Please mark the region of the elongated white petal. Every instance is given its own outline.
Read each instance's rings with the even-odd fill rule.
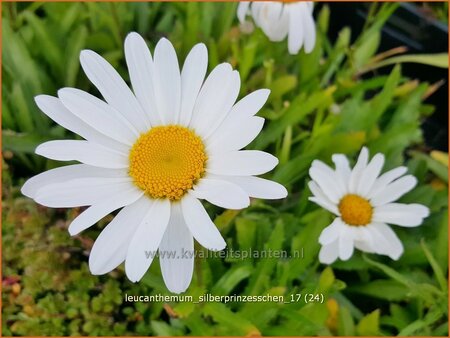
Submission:
[[[74,179],[83,178],[120,178],[127,179],[128,177],[126,170],[121,170],[100,168],[82,164],[78,164],[74,165],[70,165],[57,168],[46,171],[27,180],[21,190],[22,194],[30,198],[34,198],[38,190],[46,186],[58,183],[63,183]]]
[[[341,228],[345,226],[340,218],[335,218],[331,224],[324,229],[322,231],[320,235],[318,240],[321,245],[328,245],[336,241],[339,237],[341,230]]]
[[[180,125],[188,126],[191,120],[194,106],[198,96],[199,92],[204,80],[207,69],[208,61],[208,54],[206,46],[202,43],[199,43],[192,48],[185,60],[181,74],[181,103],[179,121]]]
[[[239,151],[235,151],[222,154],[219,156],[212,156],[208,161],[206,170],[210,173],[214,174],[223,175],[243,176],[252,175],[258,175],[263,174],[273,169],[278,163],[278,159],[272,155],[261,151],[251,150],[243,150]]]
[[[215,67],[205,81],[201,89],[194,107],[193,114],[190,125],[200,136],[206,138],[215,131],[216,127],[220,125],[227,115],[235,102],[239,92],[240,86],[240,81],[239,74],[231,68],[230,64],[226,63],[222,63]]]
[[[361,174],[361,176],[356,192],[362,196],[367,197],[372,187],[381,171],[384,164],[384,155],[379,153],[375,155],[367,166]]]
[[[147,212],[149,207],[148,198],[144,196],[137,201],[123,208],[103,230],[97,238],[91,250],[89,257],[89,267],[92,274],[97,275],[108,273],[114,269],[125,260],[129,245],[133,236],[144,216]]]
[[[154,64],[155,96],[159,114],[164,124],[174,124],[178,123],[180,109],[181,95],[181,79],[179,66],[177,56],[174,48],[170,41],[164,38],[160,39],[155,48],[154,55]]]
[[[233,121],[230,119],[226,119],[218,129],[210,137],[207,144],[207,151],[211,153],[216,153],[240,150],[246,146],[255,139],[262,129],[264,124],[264,119],[260,117],[249,117]]]
[[[407,227],[413,227],[421,225],[423,221],[423,219],[429,216],[429,209],[421,204],[412,204],[390,203],[391,204],[382,205],[375,208],[373,217],[373,221],[376,222],[394,224]]]
[[[245,18],[248,12],[249,8],[251,2],[246,1],[244,2],[240,2],[238,6],[237,14],[238,18],[241,23],[245,22]]]
[[[37,105],[41,110],[43,112],[54,121],[66,129],[77,134],[91,142],[99,144],[122,153],[127,153],[129,148],[128,146],[115,140],[107,135],[101,133],[84,122],[64,106],[58,98],[46,95],[40,95],[35,97],[35,101]]]
[[[345,191],[348,192],[349,188],[349,181],[351,173],[349,162],[346,156],[342,154],[334,154],[332,157],[332,161],[334,162],[336,169],[336,175],[340,176],[341,181],[345,183]]]
[[[233,118],[241,118],[254,116],[263,106],[266,102],[270,94],[270,89],[259,89],[247,95],[237,102],[232,108],[230,112],[228,117]]]
[[[195,185],[194,190],[190,192],[194,196],[200,199],[204,199],[211,203],[226,209],[240,209],[248,207],[250,204],[250,200],[247,193],[237,185],[224,180],[216,179],[203,178]]]
[[[345,192],[342,187],[338,184],[338,180],[337,175],[331,174],[320,167],[312,165],[309,171],[310,176],[321,189],[327,197],[333,204],[337,205],[339,201],[343,196]],[[318,160],[313,162],[319,162]]]
[[[370,225],[371,233],[376,235],[377,241],[377,245],[381,245],[382,251],[377,253],[386,255],[395,260],[399,259],[403,252],[403,245],[394,232],[390,227],[383,223],[373,223]]]
[[[310,189],[314,196],[315,197],[309,197],[308,199],[313,202],[317,204],[327,210],[333,213],[338,216],[340,216],[340,212],[339,212],[337,204],[332,202],[325,194],[322,190],[314,181],[309,181],[308,186]]]
[[[159,247],[159,257],[162,275],[167,288],[172,292],[177,293],[183,293],[189,286],[192,278],[194,266],[194,240],[190,231],[185,223],[181,209],[180,203],[172,203],[170,220]]]
[[[126,120],[120,117],[116,110],[101,100],[83,91],[73,88],[66,88],[58,90],[58,96],[66,108],[93,128],[100,132],[113,138],[118,141],[128,145],[132,145],[138,136]]]
[[[105,199],[94,204],[84,211],[77,217],[72,222],[69,227],[69,233],[73,236],[88,228],[113,211],[133,203],[141,197],[144,193],[143,191],[131,185],[129,188],[123,190],[118,194],[106,197]]]
[[[302,9],[301,4],[291,5],[289,12],[289,22],[288,45],[288,49],[290,54],[297,54],[302,46],[304,42],[304,34],[305,36],[304,27],[302,21],[303,20]]]
[[[391,183],[383,190],[374,195],[371,199],[372,206],[378,206],[392,202],[396,200],[411,190],[415,187],[417,183],[417,179],[411,175],[406,176],[402,177]]]
[[[354,237],[352,229],[348,226],[345,226],[340,228],[339,242],[339,258],[344,261],[349,259],[353,254],[354,248]]]
[[[361,177],[364,171],[367,166],[369,154],[367,147],[363,147],[359,155],[357,162],[354,167],[351,173],[349,181],[349,192],[352,193],[357,193],[357,191]]]
[[[340,175],[337,174],[337,172],[327,165],[321,161],[317,160],[313,160],[312,165],[313,171],[320,171],[321,175],[327,177],[333,181],[334,189],[337,193],[338,195],[338,199],[345,195],[348,191],[346,182],[342,179]]]
[[[158,113],[156,105],[154,75],[154,67],[151,54],[144,39],[138,34],[134,32],[128,34],[125,40],[125,55],[130,78],[135,95],[142,108],[145,113],[144,116],[147,122],[146,126],[148,127],[162,124],[162,121]]]
[[[375,243],[372,233],[369,228],[370,227],[365,226],[361,226],[354,229],[357,234],[357,237],[355,238],[354,243],[355,248],[364,252],[372,253],[376,253],[376,249],[374,248],[378,246],[378,243]]]
[[[250,176],[213,176],[220,179],[228,181],[237,185],[241,188],[251,197],[265,199],[279,199],[287,197],[287,192],[286,188],[282,185],[276,182],[258,177]]]
[[[189,229],[194,237],[201,245],[210,250],[215,251],[223,250],[226,246],[224,239],[200,202],[200,201],[189,192],[181,199],[181,205],[184,219]]]
[[[315,25],[311,11],[310,11],[308,3],[304,2],[302,2],[302,15],[303,19],[302,21],[303,25],[304,37],[304,49],[305,53],[309,53],[314,49],[316,38],[316,30]]]
[[[68,140],[58,140],[43,143],[36,148],[36,154],[52,159],[62,161],[68,161],[75,160],[89,165],[106,168],[111,168],[115,169],[128,167],[128,160],[126,156],[122,154],[113,151],[100,145],[88,141]]]
[[[99,202],[111,195],[120,194],[124,190],[134,185],[131,182],[130,178],[90,178],[79,178],[64,182],[46,185],[39,189],[36,193],[34,198],[36,202],[47,207],[60,208],[66,208],[91,205]]]
[[[398,167],[396,168],[391,170],[383,174],[378,178],[377,179],[373,185],[371,190],[368,194],[369,199],[376,195],[378,193],[386,188],[388,184],[392,182],[396,179],[403,175],[407,172],[407,168],[405,167]]]
[[[340,241],[336,240],[335,241],[327,245],[322,246],[322,247],[319,253],[319,261],[324,264],[330,264],[337,260],[339,253],[339,242]]]
[[[171,210],[169,200],[165,199],[166,200],[153,200],[151,203],[148,199],[148,211],[139,225],[132,239],[128,249],[125,264],[125,269],[127,276],[131,282],[137,282],[142,278],[152,263],[155,253],[159,246],[166,230],[170,217]]]
[[[108,103],[120,113],[123,117],[127,119],[136,130],[140,132],[145,132],[150,126],[142,108],[130,89],[117,72],[106,60],[96,53],[90,50],[83,50],[80,54],[80,63],[86,75],[89,79],[97,88]]]

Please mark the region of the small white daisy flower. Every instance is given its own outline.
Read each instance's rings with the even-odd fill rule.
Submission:
[[[139,281],[150,267],[155,252],[159,249],[162,276],[169,290],[178,293],[186,290],[192,279],[194,239],[209,250],[223,250],[226,243],[199,200],[203,199],[223,208],[240,209],[249,206],[249,197],[277,199],[287,196],[286,188],[277,183],[256,177],[273,169],[278,163],[277,158],[265,152],[252,150],[240,150],[251,142],[262,130],[264,119],[255,115],[268,98],[269,89],[256,90],[235,104],[240,88],[240,75],[227,63],[218,64],[204,81],[208,60],[207,50],[204,44],[194,45],[180,70],[175,49],[167,39],[161,39],[155,47],[153,58],[143,38],[136,33],[130,33],[125,40],[125,56],[134,93],[108,62],[92,50],[81,51],[80,60],[85,73],[102,95],[105,101],[75,88],[65,88],[58,91],[58,97],[43,95],[35,97],[40,109],[57,123],[86,139],[49,141],[37,147],[36,153],[51,159],[65,161],[75,160],[82,163],[53,169],[29,179],[22,188],[22,193],[43,205],[54,208],[88,206],[69,226],[70,234],[75,235],[88,228],[113,211],[123,207],[97,238],[90,254],[89,265],[91,272],[96,275],[108,273],[124,261],[127,276],[133,282]]]
[[[251,14],[256,25],[261,28],[268,38],[272,41],[283,41],[288,35],[288,49],[290,54],[297,54],[303,45],[305,53],[310,53],[314,47],[316,39],[316,34],[315,25],[313,17],[313,2],[291,2],[287,3],[267,1],[258,1],[254,2],[240,2],[237,12],[238,18],[242,25],[245,21],[246,14]]]
[[[402,176],[407,172],[407,167],[399,167],[391,170],[379,176],[384,164],[384,154],[377,153],[369,163],[368,159],[369,155],[368,150],[364,147],[361,151],[355,166],[351,169],[347,158],[341,154],[331,156],[336,168],[335,170],[318,160],[313,161],[309,174],[312,179],[309,183],[309,187],[314,196],[309,199],[337,216],[333,222],[323,230],[319,238],[319,242],[322,246],[319,255],[319,259],[322,263],[329,264],[335,261],[338,257],[342,260],[348,260],[352,255],[355,248],[365,252],[386,255],[395,260],[403,254],[403,245],[394,232],[386,223],[407,227],[419,226],[429,214],[429,209],[421,204],[411,204],[393,203],[400,197],[414,188],[417,183],[417,179],[411,175]]]

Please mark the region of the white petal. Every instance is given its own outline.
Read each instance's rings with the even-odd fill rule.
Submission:
[[[338,199],[345,195],[348,191],[346,183],[337,172],[327,165],[321,161],[317,160],[313,160],[312,165],[313,171],[320,171],[322,176],[332,180],[333,184],[333,188],[337,193]]]
[[[125,119],[121,118],[119,114],[111,106],[91,95],[83,91],[73,88],[66,88],[58,90],[58,95],[65,107],[69,109],[72,113],[98,131],[118,141],[128,145],[132,145],[139,135],[136,133]]]
[[[338,240],[335,241],[327,245],[322,246],[322,247],[319,253],[319,261],[324,264],[330,264],[337,260],[339,253],[339,251]]]
[[[97,88],[108,103],[120,113],[123,117],[127,119],[136,130],[140,132],[145,132],[150,126],[142,108],[130,89],[117,72],[106,60],[96,53],[90,50],[83,50],[80,54],[80,63],[86,75],[89,79]]]
[[[371,232],[368,226],[358,226],[360,227],[355,227],[356,236],[354,240],[354,246],[359,250],[370,253],[376,253],[376,249],[375,249],[378,245],[378,243],[374,243],[374,240]]]
[[[40,95],[35,97],[35,101],[37,105],[45,114],[62,127],[79,135],[89,141],[96,143],[123,153],[127,153],[129,148],[129,147],[117,141],[110,137],[99,132],[80,119],[67,109],[58,98],[45,95]]]
[[[162,124],[162,121],[158,114],[156,105],[154,75],[154,67],[151,54],[145,41],[139,34],[133,32],[128,34],[125,40],[125,55],[131,82],[137,99],[145,113],[144,116],[147,122],[146,126],[147,128],[151,125],[158,125]]]
[[[242,150],[240,151],[235,151],[222,154],[216,156],[212,155],[207,162],[207,172],[214,174],[239,176],[256,175],[263,174],[273,169],[278,163],[278,159],[272,155],[261,151],[253,150]]]
[[[97,275],[108,273],[114,269],[125,260],[129,245],[133,236],[144,216],[148,210],[148,198],[144,196],[134,203],[124,207],[102,231],[96,240],[91,250],[89,258],[89,267],[92,274]]]
[[[222,180],[226,180],[235,184],[242,188],[249,196],[254,198],[269,199],[279,199],[287,197],[287,192],[286,188],[282,185],[276,182],[258,177],[250,176],[216,176]]]
[[[262,129],[264,124],[264,119],[260,117],[250,117],[248,118],[244,118],[234,121],[230,119],[226,119],[216,131],[212,134],[207,143],[207,151],[211,153],[234,151],[242,149],[255,139]]]
[[[184,292],[189,286],[192,278],[194,266],[194,241],[192,235],[184,221],[183,216],[180,203],[172,203],[170,220],[159,247],[159,255],[161,271],[166,285],[171,292],[178,293]]]
[[[178,123],[180,109],[181,93],[181,79],[179,66],[177,56],[174,48],[170,41],[164,38],[160,39],[155,48],[154,55],[154,66],[155,94],[158,111],[164,124],[174,124]]]
[[[334,204],[338,204],[339,200],[342,198],[345,193],[342,186],[339,183],[338,176],[331,172],[327,171],[320,167],[313,164],[320,161],[314,161],[309,171],[310,176],[321,189],[330,201]]]
[[[181,125],[188,126],[191,120],[194,106],[198,96],[199,92],[204,80],[207,69],[208,61],[208,54],[206,46],[202,43],[199,43],[192,48],[185,60],[181,74],[181,102],[179,122]]]
[[[291,5],[289,12],[289,24],[288,45],[288,49],[290,54],[297,54],[302,46],[304,41],[304,34],[305,34],[302,22],[303,17],[302,12],[302,8],[301,4]]]
[[[75,160],[90,165],[100,167],[117,169],[118,168],[128,168],[128,158],[124,155],[113,151],[100,145],[88,141],[70,140],[58,140],[43,143],[36,148],[36,154],[55,160],[64,161],[68,161]]]
[[[215,225],[198,199],[193,196],[189,192],[182,198],[181,202],[182,210],[184,219],[189,229],[194,237],[201,245],[210,250],[217,251],[223,250],[226,246],[226,244],[222,236]]]
[[[384,205],[375,208],[373,217],[373,221],[376,222],[394,224],[407,227],[413,227],[421,225],[423,221],[423,219],[429,216],[429,209],[421,204],[411,204],[392,203]]]
[[[36,202],[47,207],[60,208],[66,208],[91,205],[99,202],[112,195],[119,194],[133,186],[131,182],[130,178],[104,178],[100,177],[96,178],[88,177],[90,178],[79,178],[68,181],[52,184],[45,185],[37,191],[34,198]]]
[[[92,178],[112,178],[114,177],[127,179],[129,176],[125,170],[120,170],[100,168],[90,166],[82,164],[65,166],[49,170],[33,177],[27,180],[21,190],[22,194],[31,198],[34,198],[38,190],[46,186],[57,183],[63,183],[74,179],[91,177]]]
[[[131,282],[137,282],[142,278],[150,266],[166,230],[170,217],[171,209],[170,203],[168,199],[150,201],[150,198],[148,201],[148,211],[139,225],[132,239],[128,249],[125,264],[125,270],[127,276]]]
[[[375,155],[367,166],[363,171],[356,191],[360,196],[366,197],[372,188],[381,171],[384,164],[385,159],[383,154],[380,153]]]
[[[392,202],[396,200],[411,190],[415,187],[417,183],[417,179],[411,175],[406,176],[402,177],[391,183],[383,190],[374,195],[370,200],[373,206],[378,206]]]
[[[237,13],[238,18],[241,23],[245,22],[245,18],[248,12],[249,8],[251,2],[246,1],[244,2],[240,2],[238,6]]]
[[[350,226],[345,226],[340,228],[339,243],[339,258],[344,261],[349,259],[352,255],[354,250],[354,238],[353,229],[350,228]]]
[[[407,168],[405,167],[398,167],[396,168],[391,170],[383,174],[378,178],[377,179],[373,185],[371,190],[368,194],[369,199],[379,192],[385,189],[387,186],[389,184],[396,179],[403,175],[407,172]]]
[[[197,198],[206,200],[211,203],[223,208],[230,209],[240,209],[248,207],[250,204],[250,200],[247,193],[237,185],[224,180],[203,178],[196,184],[191,194]]]
[[[266,102],[268,98],[270,93],[270,89],[259,89],[247,95],[237,102],[232,108],[227,118],[233,118],[250,117],[255,115],[263,106]]]
[[[240,79],[239,75],[236,71],[232,71],[230,64],[226,63],[222,63],[215,67],[205,81],[201,89],[194,107],[193,114],[190,125],[199,135],[205,138],[212,134],[215,130],[222,122],[230,111],[238,96],[240,87]]]
[[[349,162],[346,156],[342,154],[335,154],[332,156],[332,160],[334,163],[336,168],[335,172],[340,178],[342,182],[344,182],[345,191],[347,194],[348,190],[348,186],[351,173]]]
[[[314,48],[315,43],[316,39],[316,30],[315,25],[312,14],[308,7],[308,3],[301,3],[303,6],[302,13],[303,21],[302,19],[304,34],[304,49],[305,53],[310,53]]]
[[[309,183],[308,181],[308,186],[313,194],[315,196],[308,199],[319,205],[338,216],[340,216],[340,213],[338,209],[337,204],[332,202],[325,194],[322,190],[314,181],[310,181]]]
[[[372,223],[370,226],[372,232],[376,231],[380,237],[377,242],[378,245],[382,245],[384,249],[383,254],[387,255],[392,259],[396,260],[402,255],[403,251],[403,246],[401,242],[397,236],[391,228],[385,224],[381,223]]]
[[[341,219],[339,218],[335,218],[331,224],[324,229],[322,231],[320,235],[318,240],[321,245],[328,245],[336,241],[339,237],[341,229],[344,225]]]
[[[115,210],[133,203],[141,197],[144,193],[144,191],[133,186],[131,186],[127,189],[122,190],[119,194],[111,195],[89,207],[73,220],[69,227],[69,233],[73,236],[88,228]]]
[[[356,193],[358,188],[361,177],[364,171],[367,166],[369,153],[367,148],[363,147],[359,155],[357,162],[354,167],[351,173],[349,181],[349,192],[352,193]]]

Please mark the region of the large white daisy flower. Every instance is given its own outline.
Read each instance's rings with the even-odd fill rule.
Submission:
[[[143,38],[136,33],[130,33],[125,40],[125,56],[134,93],[108,62],[92,50],[81,51],[80,60],[85,73],[102,95],[105,101],[75,88],[64,88],[58,91],[58,97],[43,95],[36,97],[36,103],[42,111],[57,123],[79,135],[86,140],[62,140],[46,142],[37,147],[36,153],[51,159],[65,161],[75,160],[82,163],[53,169],[29,179],[22,188],[22,194],[49,208],[91,206],[70,223],[69,231],[73,236],[88,228],[116,209],[123,208],[99,235],[90,253],[89,266],[94,275],[108,273],[124,261],[126,274],[132,282],[139,281],[148,269],[158,248],[163,277],[169,290],[178,293],[186,290],[192,278],[194,238],[203,246],[211,250],[223,250],[226,243],[199,200],[203,199],[223,208],[240,209],[249,206],[249,197],[276,199],[285,197],[288,191],[280,184],[254,176],[268,172],[278,164],[277,158],[265,152],[252,150],[240,150],[251,142],[262,130],[264,119],[255,115],[268,98],[269,90],[263,89],[251,93],[235,104],[240,88],[240,75],[227,63],[218,64],[204,81],[208,61],[207,50],[204,44],[195,45],[188,55],[181,71],[174,48],[167,39],[161,39],[155,47],[153,58]]]
[[[314,196],[309,199],[337,216],[333,222],[323,230],[319,238],[319,242],[322,246],[319,255],[319,259],[322,263],[329,264],[335,261],[338,257],[342,260],[348,260],[352,255],[355,248],[365,252],[386,255],[395,260],[399,258],[403,252],[403,245],[394,232],[386,223],[407,227],[413,227],[421,225],[424,218],[429,215],[429,209],[421,204],[411,204],[393,203],[400,197],[414,188],[417,183],[417,179],[411,175],[402,176],[407,172],[407,167],[399,167],[391,170],[379,176],[384,164],[384,154],[377,153],[369,163],[368,159],[369,155],[368,150],[364,146],[355,165],[352,170],[347,159],[343,154],[336,154],[332,156],[336,169],[331,168],[322,162],[317,160],[313,161],[309,174],[312,179],[309,183],[309,187]]]
[[[283,41],[288,35],[288,49],[290,54],[297,54],[303,45],[305,53],[310,53],[314,47],[316,39],[316,34],[315,25],[313,17],[313,2],[293,2],[287,3],[267,1],[257,1],[255,2],[240,2],[237,13],[240,22],[244,24],[246,15],[250,13],[256,25],[261,28],[271,41]]]

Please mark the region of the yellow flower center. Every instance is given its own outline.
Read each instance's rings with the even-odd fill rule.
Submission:
[[[349,225],[356,226],[364,226],[370,223],[372,218],[373,209],[369,201],[357,195],[353,194],[348,194],[343,197],[340,201],[338,207],[342,218],[345,223]]]
[[[205,166],[207,159],[203,142],[193,131],[185,127],[176,125],[168,125],[155,127],[151,129],[146,133],[141,135],[132,148],[129,155],[129,174],[133,179],[135,184],[153,198],[167,198],[171,200],[179,200],[195,183],[205,173]]]

